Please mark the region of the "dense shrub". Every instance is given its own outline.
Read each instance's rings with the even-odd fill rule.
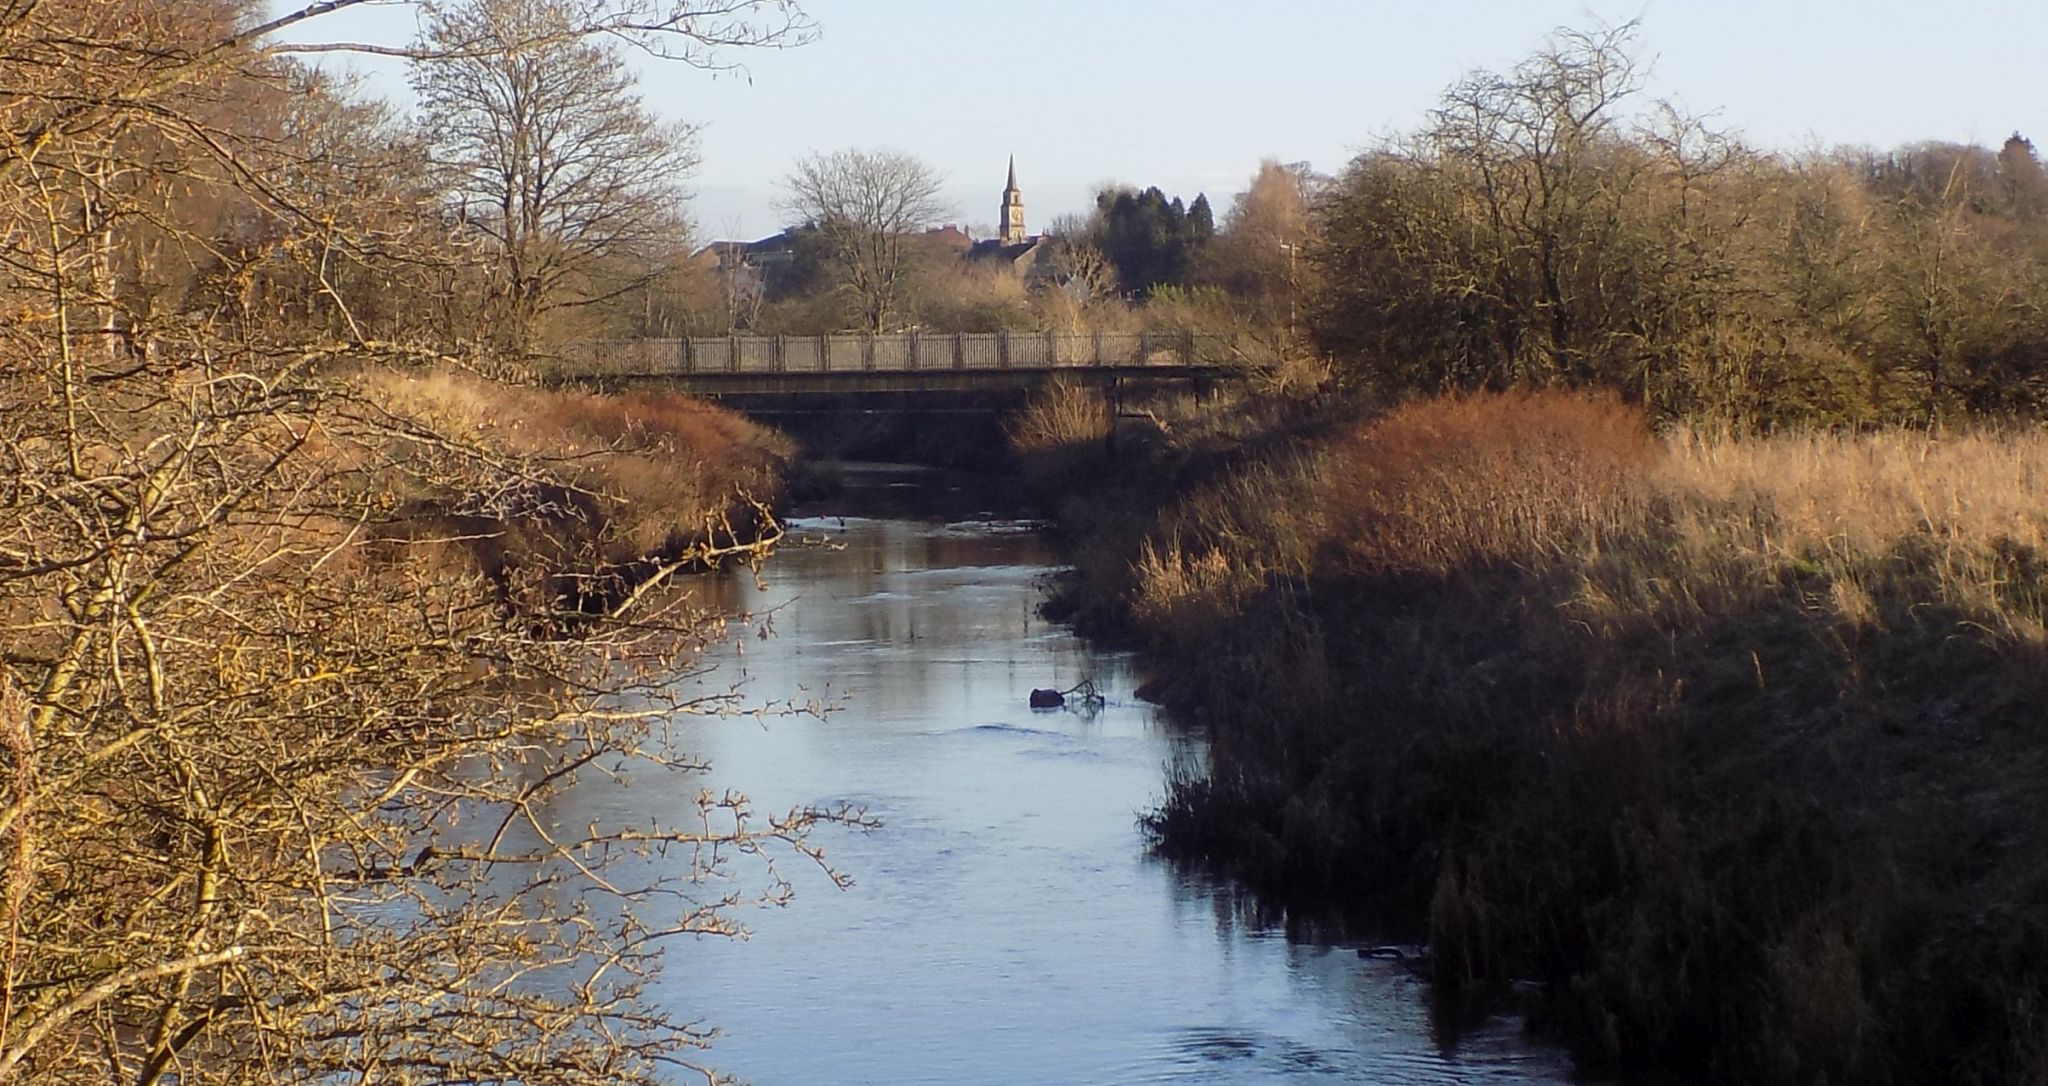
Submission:
[[[1990,413],[2039,413],[2048,385],[2048,327],[2038,315],[2048,288],[2048,233],[2041,168],[2032,144],[2016,134],[1999,151],[1945,144],[1787,156],[1764,153],[1663,105],[1645,115],[1629,110],[1640,88],[1632,27],[1562,33],[1510,72],[1476,72],[1448,90],[1423,131],[1367,150],[1318,196],[1303,283],[1311,336],[1351,382],[1389,395],[1553,385],[1606,387],[1664,417],[1752,431],[1790,423],[1919,422]]]
[[[2048,753],[2031,710],[2048,692],[2048,578],[2048,438],[2036,432],[1808,434],[1749,440],[1684,431],[1654,437],[1640,411],[1600,397],[1532,392],[1419,401],[1322,439],[1297,437],[1181,490],[1143,540],[1124,544],[1123,608],[1176,703],[1212,724],[1209,762],[1182,770],[1153,822],[1165,851],[1243,876],[1275,902],[1336,903],[1428,940],[1438,991],[1454,1004],[1512,980],[1539,982],[1531,1010],[1596,1068],[1664,1068],[1737,1082],[2008,1082],[2039,1076],[2045,983],[2035,956],[2048,929],[2048,827],[2029,796],[2048,780]]]

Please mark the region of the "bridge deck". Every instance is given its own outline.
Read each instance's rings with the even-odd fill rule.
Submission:
[[[1110,333],[1082,334],[1009,332],[946,334],[704,337],[593,342],[574,350],[561,366],[563,377],[666,379],[698,392],[746,392],[794,388],[884,392],[1005,387],[1060,372],[1076,376],[1216,377],[1242,371],[1235,341],[1229,337],[1190,333]]]

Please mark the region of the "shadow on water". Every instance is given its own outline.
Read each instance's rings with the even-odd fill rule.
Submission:
[[[709,761],[708,771],[617,785],[594,779],[554,813],[565,823],[673,818],[701,788],[747,790],[763,813],[802,805],[859,804],[885,823],[873,834],[829,833],[817,840],[855,885],[841,893],[817,871],[790,870],[798,895],[791,907],[745,914],[751,939],[677,942],[650,997],[724,1031],[707,1058],[726,1072],[763,1086],[823,1083],[1557,1083],[1571,1080],[1564,1056],[1526,1041],[1512,1023],[1493,1022],[1445,1047],[1433,1035],[1424,986],[1398,962],[1360,955],[1358,944],[1304,921],[1278,924],[1232,887],[1154,858],[1138,817],[1160,798],[1164,766],[1202,754],[1199,739],[1136,698],[1132,657],[1088,645],[1036,613],[1055,556],[1003,500],[954,475],[852,467],[837,494],[808,504],[791,526],[830,545],[788,548],[767,567],[763,586],[742,575],[705,585],[723,607],[751,616],[688,682],[713,691],[738,680],[759,697],[826,701],[840,708],[821,716],[680,720],[676,745]],[[1090,679],[1105,697],[1095,712],[1030,709],[1032,687],[1071,688]]]
[[[964,524],[1013,521],[1026,515],[1032,504],[1021,483],[1008,473],[971,472],[921,465],[835,461],[809,463],[799,479],[793,513],[799,517],[833,518],[851,515],[880,519],[892,518]]]

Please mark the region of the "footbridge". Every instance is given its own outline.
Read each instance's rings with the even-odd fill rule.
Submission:
[[[1027,388],[1051,376],[1105,384],[1178,379],[1205,382],[1245,375],[1248,367],[1235,337],[1190,332],[1144,333],[910,333],[891,335],[741,336],[590,341],[565,352],[555,375],[572,380],[659,381],[695,394],[718,397],[818,394],[1005,392]]]

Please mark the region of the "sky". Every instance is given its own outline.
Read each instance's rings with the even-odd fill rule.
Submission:
[[[1220,216],[1266,157],[1336,173],[1360,149],[1419,128],[1444,89],[1474,69],[1505,70],[1542,44],[1550,30],[1641,20],[1636,55],[1649,68],[1641,106],[1666,98],[1763,148],[1788,151],[1849,145],[1887,148],[1927,139],[1996,145],[2018,130],[2048,151],[2048,0],[2006,0],[1938,5],[1921,0],[1647,0],[1629,4],[1517,0],[803,0],[820,34],[798,49],[731,52],[739,70],[720,73],[637,59],[645,102],[662,115],[702,126],[690,212],[702,238],[754,238],[777,232],[779,182],[804,155],[850,148],[890,148],[915,155],[944,175],[954,222],[992,233],[1009,156],[1014,155],[1032,230],[1065,213],[1085,213],[1103,183],[1154,185],[1187,199],[1206,192]],[[406,41],[418,25],[412,3],[389,0],[308,29],[302,36]],[[359,62],[369,88],[405,100],[401,67]]]

